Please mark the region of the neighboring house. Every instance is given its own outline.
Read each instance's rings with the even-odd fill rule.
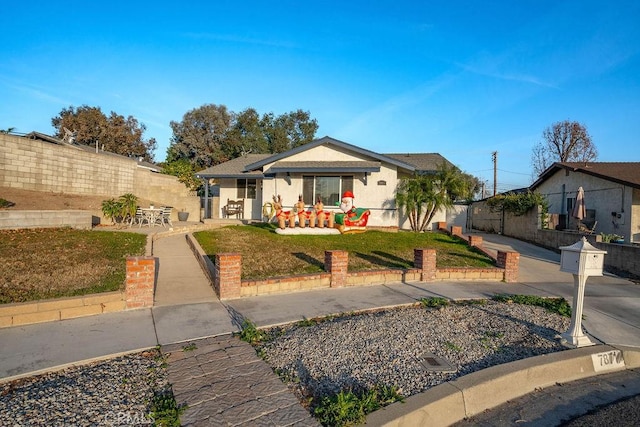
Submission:
[[[441,163],[451,164],[439,154],[379,154],[326,136],[285,152],[276,154],[249,154],[198,172],[195,176],[204,179],[206,186],[212,179],[219,187],[219,203],[205,203],[205,207],[214,205],[213,212],[205,212],[206,218],[221,218],[228,201],[241,201],[245,207],[241,219],[263,220],[263,207],[272,201],[273,196],[282,195],[284,210],[290,210],[301,195],[308,211],[320,196],[326,209],[337,210],[344,191],[352,191],[355,196],[355,206],[371,210],[368,226],[377,226],[408,228],[408,222],[405,217],[399,217],[395,204],[395,191],[399,180],[417,173],[435,172]],[[446,220],[446,212],[437,213],[432,222]]]
[[[546,197],[549,204],[549,213],[557,216],[557,229],[577,229],[577,220],[571,215],[579,186],[583,188],[587,213],[587,217],[583,222],[589,227],[595,225],[594,233],[616,234],[624,237],[627,243],[640,243],[640,162],[557,162],[544,171],[538,179],[530,188]]]

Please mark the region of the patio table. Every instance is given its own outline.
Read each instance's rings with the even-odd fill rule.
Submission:
[[[141,208],[142,211],[145,216],[145,218],[149,227],[154,226],[158,220],[158,218],[162,215],[163,209],[161,208]]]

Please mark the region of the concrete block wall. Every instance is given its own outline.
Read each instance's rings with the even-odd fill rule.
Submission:
[[[99,294],[95,294],[76,297],[45,300],[28,303],[4,304],[0,305],[0,327],[7,327],[62,320],[98,314],[120,311],[124,310],[126,306],[123,293],[118,291]]]
[[[200,198],[191,192],[173,176],[156,173],[138,166],[136,160],[104,152],[94,152],[68,145],[62,145],[6,134],[0,134],[0,187],[7,187],[38,191],[80,195],[98,195],[107,198],[116,198],[127,193],[132,193],[141,199],[148,200],[159,206],[173,206],[172,221],[177,219],[177,212],[181,210],[189,212],[189,221],[200,221]],[[100,211],[91,213],[101,218]]]
[[[44,228],[69,227],[79,229],[92,229],[92,212],[84,211],[68,210],[34,211],[0,210],[0,229]]]
[[[117,196],[130,192],[133,187],[136,161],[119,156],[102,153],[93,153],[71,146],[61,145],[0,133],[0,186],[32,190],[83,195],[96,195]]]

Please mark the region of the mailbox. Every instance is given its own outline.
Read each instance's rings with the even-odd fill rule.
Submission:
[[[570,246],[566,246],[560,247],[561,253],[561,262],[560,271],[566,272],[582,276],[603,276],[604,255],[608,252],[599,249],[593,246],[583,237],[581,240]]]

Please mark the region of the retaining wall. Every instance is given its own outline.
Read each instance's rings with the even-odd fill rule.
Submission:
[[[588,234],[570,230],[561,230],[543,229],[540,219],[540,209],[533,209],[524,215],[517,216],[505,211],[503,218],[501,212],[491,212],[485,202],[475,202],[472,211],[473,229],[490,232],[499,232],[501,227],[504,235],[535,244],[559,252],[559,247],[572,245],[584,237],[597,248],[608,251],[604,259],[604,269],[617,274],[629,275],[640,279],[640,245],[633,244],[602,243],[600,234]]]
[[[348,264],[348,251],[325,251],[325,273],[296,275],[284,277],[278,277],[261,280],[241,280],[242,258],[239,253],[221,253],[216,255],[213,263],[192,235],[188,233],[186,237],[192,250],[220,299],[229,299],[333,287],[361,286],[441,280],[464,280],[475,281],[484,280],[512,282],[517,280],[519,257],[517,252],[499,252],[497,268],[444,268],[440,269],[436,267],[436,251],[432,249],[414,249],[414,269],[386,269],[349,272],[347,268]]]
[[[126,261],[126,278],[124,291],[108,292],[104,293],[23,303],[5,304],[0,304],[0,327],[7,327],[62,320],[93,315],[139,308],[149,308],[153,306],[155,285],[156,259],[152,257],[129,257]]]
[[[94,152],[66,144],[62,145],[18,136],[0,133],[0,187],[6,187],[37,191],[81,195],[103,196],[107,199],[116,198],[127,193],[131,193],[158,206],[173,206],[172,220],[177,220],[177,211],[186,210],[192,220],[200,220],[200,200],[173,176],[156,173],[139,166],[137,160],[102,151]],[[93,215],[102,219],[102,211],[92,211]]]
[[[90,211],[63,210],[46,210],[42,211],[22,210],[0,210],[0,229],[45,228],[50,228],[69,227],[79,229],[92,229],[93,217]]]

